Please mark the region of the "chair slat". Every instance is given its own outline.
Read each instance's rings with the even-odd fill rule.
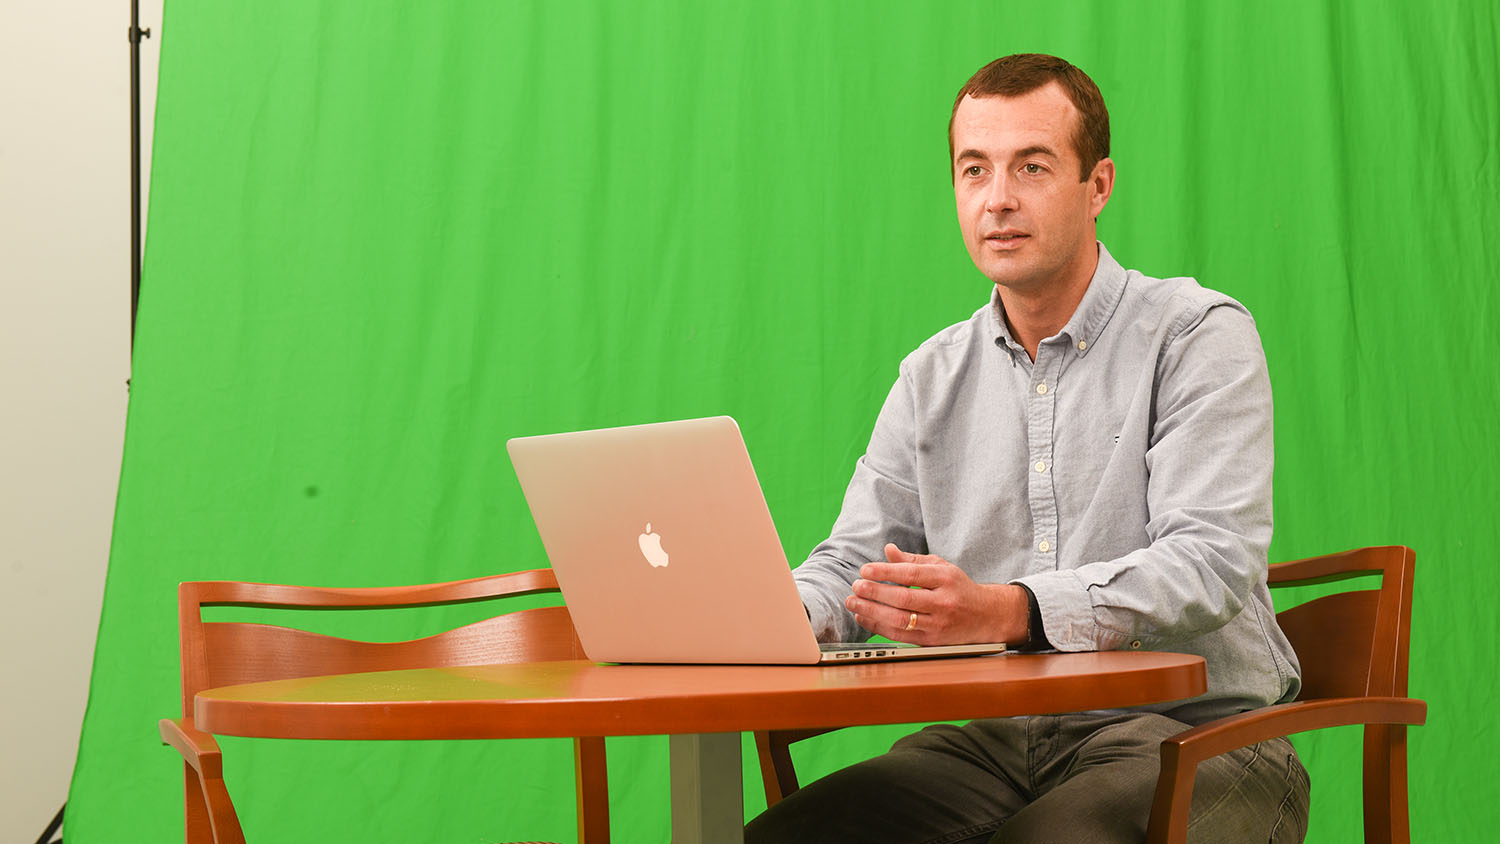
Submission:
[[[233,622],[213,622],[203,624],[208,661],[208,687],[214,687],[318,675],[494,663],[583,658],[566,608],[548,607],[507,613],[422,639],[394,642],[372,642],[344,639],[276,625]]]
[[[1370,691],[1372,649],[1374,645],[1374,620],[1380,596],[1378,591],[1360,590],[1324,596],[1278,613],[1278,623],[1296,651],[1302,669],[1303,683],[1298,700],[1363,696],[1369,694],[1393,694],[1392,690]]]

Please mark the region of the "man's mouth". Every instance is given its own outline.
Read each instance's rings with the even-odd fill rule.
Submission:
[[[1005,249],[1017,247],[1030,236],[1024,233],[1009,231],[990,232],[983,237],[986,243],[996,248]]]

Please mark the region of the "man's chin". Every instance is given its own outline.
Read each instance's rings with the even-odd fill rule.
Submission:
[[[1013,289],[1024,289],[1034,286],[1034,273],[1029,265],[1019,261],[1008,261],[1004,262],[988,262],[986,266],[982,268],[986,277],[999,287]]]

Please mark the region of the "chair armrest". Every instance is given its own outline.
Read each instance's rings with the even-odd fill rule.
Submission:
[[[1163,770],[1167,769],[1169,760],[1197,763],[1220,754],[1272,738],[1328,727],[1370,724],[1423,725],[1426,720],[1427,702],[1408,698],[1386,697],[1360,697],[1356,698],[1332,698],[1280,704],[1236,714],[1195,727],[1164,740],[1162,746]]]
[[[844,728],[838,727],[830,727],[826,728],[804,728],[769,731],[767,735],[775,742],[783,746],[788,745],[838,730]]]
[[[1161,766],[1146,839],[1149,844],[1185,844],[1189,810],[1197,768],[1200,763],[1215,756],[1264,740],[1327,727],[1358,725],[1420,725],[1425,723],[1427,704],[1421,700],[1392,697],[1322,698],[1275,705],[1222,718],[1185,731],[1163,741],[1161,747]]]
[[[176,748],[187,762],[204,778],[222,779],[222,757],[220,749],[213,735],[196,729],[191,718],[175,719],[163,719],[159,721],[159,732],[163,742]]]
[[[759,731],[754,734],[768,807],[774,805],[800,788],[788,747],[793,743],[834,731],[840,728],[805,728],[800,729],[769,731]]]

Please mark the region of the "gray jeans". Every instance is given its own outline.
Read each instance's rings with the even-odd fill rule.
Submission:
[[[746,828],[746,844],[826,844],[845,841],[866,844],[952,844],[1026,842],[1143,842],[1159,767],[1159,743],[1190,725],[1152,713],[1050,715],[976,721],[964,726],[934,725],[900,740],[886,754],[839,771],[809,785],[753,820]],[[1190,812],[1190,842],[1301,842],[1306,832],[1310,783],[1288,740],[1276,739],[1216,757],[1199,766]]]

